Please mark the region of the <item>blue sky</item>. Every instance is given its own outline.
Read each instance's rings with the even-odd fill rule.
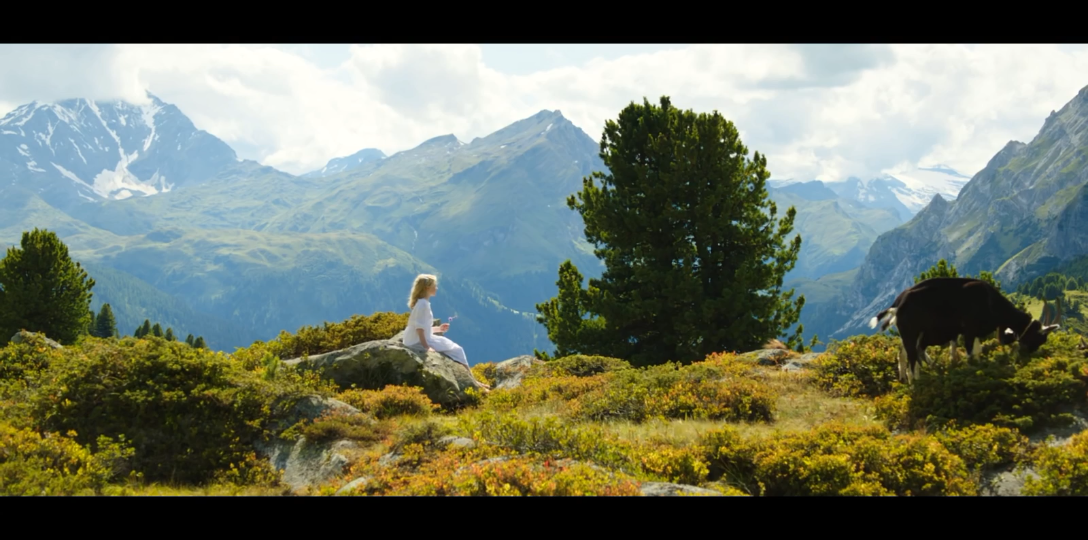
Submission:
[[[701,112],[718,111],[736,124],[748,149],[766,154],[774,179],[835,181],[944,163],[970,177],[1010,140],[1031,141],[1051,111],[1061,108],[1088,84],[1088,45],[959,45],[621,44],[239,45],[24,45],[0,44],[0,115],[33,100],[44,102],[75,97],[140,101],[146,90],[179,107],[197,125],[232,145],[240,156],[298,174],[321,168],[331,159],[374,147],[388,154],[409,149],[434,136],[452,133],[467,142],[543,110],[557,110],[597,141],[605,123],[629,103],[669,95],[676,106]]]

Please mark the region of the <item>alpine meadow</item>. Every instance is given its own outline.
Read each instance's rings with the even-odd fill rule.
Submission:
[[[548,496],[1088,496],[1088,86],[1074,77],[1088,68],[1085,46],[681,45],[644,52],[622,46],[334,45],[92,46],[74,57],[72,46],[0,45],[7,86],[0,88],[0,312],[0,495]],[[1010,88],[1005,72],[1058,82]],[[1022,131],[1024,115],[1037,133],[1028,143],[1001,138]],[[909,351],[919,346],[917,375],[903,376]],[[1005,70],[1020,47],[1041,56]],[[31,78],[26,58],[52,58]],[[412,287],[420,275],[436,275],[435,289]]]

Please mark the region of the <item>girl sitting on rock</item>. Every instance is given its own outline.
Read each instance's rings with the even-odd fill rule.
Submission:
[[[463,348],[451,340],[441,335],[447,331],[450,325],[446,323],[436,327],[432,326],[434,318],[432,312],[429,299],[437,293],[437,277],[429,274],[421,274],[415,278],[410,295],[408,305],[411,309],[411,313],[404,334],[403,342],[405,346],[418,350],[427,351],[435,351],[443,354],[466,367],[475,385],[487,393],[490,387],[476,380],[472,373]]]

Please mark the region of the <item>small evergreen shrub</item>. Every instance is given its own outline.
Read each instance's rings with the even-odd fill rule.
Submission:
[[[372,414],[376,417],[382,419],[403,415],[427,416],[441,408],[436,404],[423,392],[422,388],[404,385],[387,385],[381,390],[348,389],[340,393],[336,398],[357,408],[362,412]]]
[[[827,352],[812,363],[815,370],[815,382],[821,388],[838,397],[876,397],[888,393],[898,378],[898,361],[901,342],[898,337],[877,334],[864,336],[854,336],[845,341],[832,343]]]
[[[48,432],[43,435],[32,429],[15,427],[6,422],[0,422],[0,495],[102,495],[110,481],[119,477],[128,470],[126,460],[132,456],[132,449],[125,446],[123,441],[116,443],[105,436],[97,441],[98,452],[93,452],[77,443],[71,431],[66,436]]]
[[[266,343],[258,341],[249,347],[237,351],[232,355],[251,369],[258,365],[266,352],[280,359],[285,360],[307,356],[312,356],[346,348],[365,342],[389,339],[406,328],[409,313],[398,314],[390,312],[379,312],[369,316],[357,315],[338,323],[324,323],[322,327],[312,326],[304,326],[294,335],[283,330],[274,340]]]
[[[1039,449],[1034,461],[1034,467],[1040,478],[1027,477],[1021,494],[1031,496],[1088,496],[1088,432],[1081,432],[1071,438],[1067,445],[1056,447],[1045,446]]]
[[[631,364],[624,360],[602,356],[586,355],[573,355],[548,361],[543,364],[534,366],[531,370],[531,376],[565,376],[586,377],[609,372],[632,369]]]
[[[68,348],[54,358],[46,374],[27,393],[27,410],[35,425],[49,431],[78,433],[75,440],[87,445],[104,435],[115,438],[124,435],[134,448],[133,467],[152,481],[170,481],[199,484],[211,480],[217,471],[245,465],[256,441],[274,436],[275,425],[287,418],[296,400],[307,395],[332,396],[332,388],[310,374],[300,375],[287,369],[270,380],[243,369],[220,353],[193,348],[182,342],[127,337],[115,342],[89,337],[81,346]]]
[[[830,422],[811,431],[781,434],[754,441],[744,441],[730,426],[707,434],[700,443],[710,463],[711,474],[725,474],[724,481],[755,495],[773,496],[788,495],[977,495],[977,489],[963,460],[951,452],[933,437],[910,435],[891,436],[885,429],[856,427]]]

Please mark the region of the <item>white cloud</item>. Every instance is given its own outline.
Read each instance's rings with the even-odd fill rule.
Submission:
[[[297,174],[322,167],[330,159],[373,146],[391,155],[437,135],[453,133],[466,142],[545,109],[558,109],[597,141],[605,123],[629,103],[669,95],[674,105],[702,112],[717,110],[736,123],[749,149],[767,154],[774,178],[833,179],[874,176],[904,163],[923,165],[945,163],[965,174],[975,174],[1010,139],[1030,141],[1049,114],[1069,101],[1088,81],[1088,47],[1033,45],[873,45],[869,46],[705,45],[591,60],[583,64],[514,75],[488,67],[479,47],[471,45],[374,45],[350,47],[338,68],[320,68],[311,49],[268,46],[211,45],[5,46],[0,46],[0,107],[5,113],[21,103],[77,97],[141,99],[143,87],[183,110],[197,125],[231,144],[243,156]],[[330,48],[322,58],[339,58]]]

